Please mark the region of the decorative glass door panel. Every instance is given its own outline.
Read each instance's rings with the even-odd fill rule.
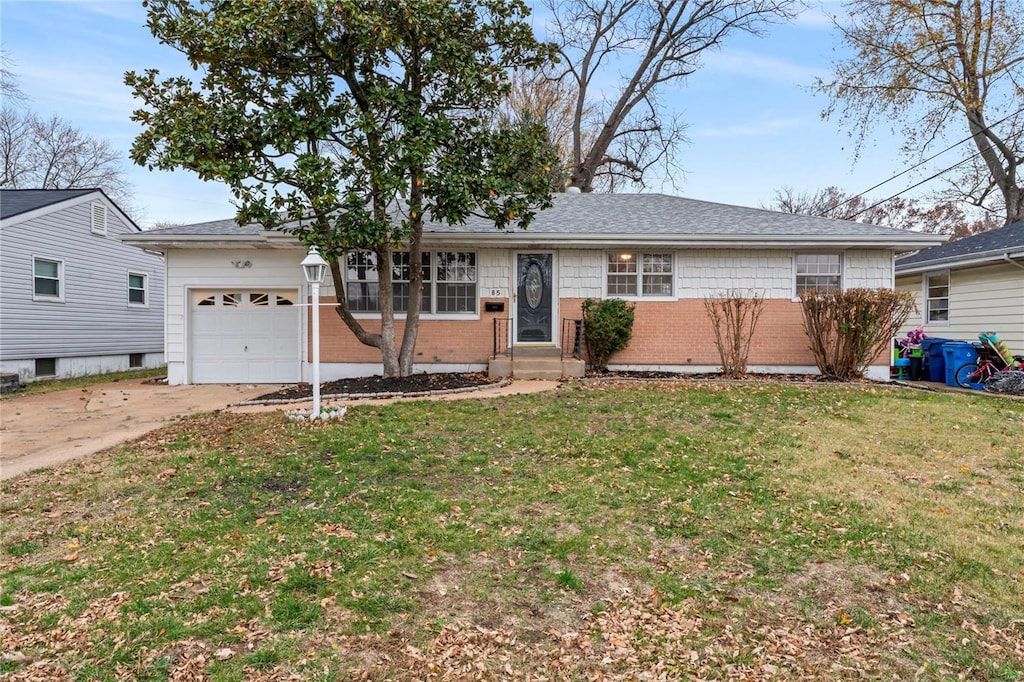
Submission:
[[[552,292],[552,268],[553,258],[552,254],[517,254],[517,288],[516,343],[550,343],[552,339],[553,317]]]

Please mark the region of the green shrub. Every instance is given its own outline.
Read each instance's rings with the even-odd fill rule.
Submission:
[[[819,370],[824,377],[846,381],[861,377],[865,369],[885,351],[887,355],[893,337],[916,307],[913,295],[906,291],[855,288],[844,291],[808,291],[800,294],[805,329]]]
[[[591,366],[594,370],[604,371],[611,356],[626,347],[631,339],[634,320],[634,306],[620,299],[611,298],[602,300],[596,299],[588,299],[583,302],[582,308],[584,331],[584,341]]]

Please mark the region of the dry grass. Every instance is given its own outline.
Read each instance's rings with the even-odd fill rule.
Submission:
[[[207,415],[181,420],[130,445],[6,485],[1,506],[4,570],[0,580],[0,674],[10,680],[385,680],[882,679],[1014,681],[1024,678],[1024,527],[1024,404],[872,387],[607,382],[576,384],[555,394],[488,401],[358,406],[340,424],[292,424],[279,415]]]

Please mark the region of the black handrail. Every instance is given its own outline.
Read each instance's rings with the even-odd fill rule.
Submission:
[[[494,318],[493,323],[493,338],[492,357],[497,357],[502,356],[513,357],[513,346],[510,341],[511,318]]]
[[[563,318],[562,323],[561,354],[563,359],[568,355],[576,359],[582,359],[583,331],[583,319],[571,319]]]

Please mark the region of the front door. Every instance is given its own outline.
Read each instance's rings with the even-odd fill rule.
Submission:
[[[517,290],[516,343],[548,343],[552,342],[553,316],[553,254],[517,254]]]

